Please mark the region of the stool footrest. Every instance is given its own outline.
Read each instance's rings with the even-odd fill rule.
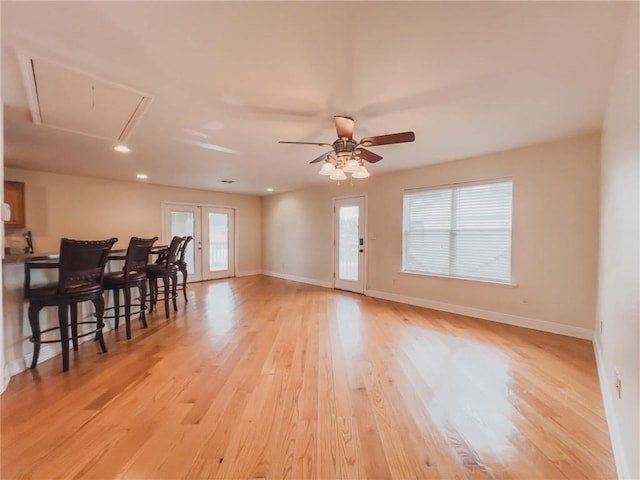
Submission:
[[[62,338],[51,340],[44,340],[36,341],[33,336],[29,339],[31,343],[47,344],[48,343],[61,343],[65,341],[72,341],[71,335],[68,339],[64,340]],[[91,331],[76,335],[76,338],[81,338],[85,336],[92,335],[102,330],[102,328],[97,328]],[[55,326],[41,331],[40,334],[42,334],[57,330],[61,330],[59,326]],[[76,321],[77,325],[92,324],[97,326],[97,321],[83,321],[81,322],[77,322]]]
[[[148,305],[145,305],[144,308],[140,308],[135,311],[131,311],[130,314],[132,316],[140,314],[144,311],[148,311]],[[103,315],[103,319],[115,319],[115,313],[108,315]],[[130,304],[131,307],[142,307],[142,304],[138,303]],[[115,306],[114,306],[103,309],[106,311],[110,311],[115,310]],[[122,312],[126,305],[119,305],[119,311]],[[124,317],[124,313],[121,313],[120,316]],[[93,315],[95,316],[95,312]]]
[[[181,290],[177,290],[175,295],[171,295],[168,297],[169,299],[178,298],[177,292]],[[165,297],[164,296],[164,295],[159,296],[158,295],[156,299],[158,301],[163,301]],[[150,298],[149,299],[150,301]]]

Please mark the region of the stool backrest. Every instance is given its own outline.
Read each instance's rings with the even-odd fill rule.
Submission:
[[[185,237],[174,236],[171,241],[169,247],[166,252],[166,256],[162,258],[163,262],[168,269],[170,265],[176,262],[176,257],[178,250],[183,242]]]
[[[148,263],[149,256],[154,243],[158,240],[158,237],[147,239],[136,237],[132,237],[130,240],[127,251],[124,268],[125,279],[128,280],[132,272],[139,272],[144,270]]]
[[[63,293],[68,289],[78,284],[87,283],[101,285],[108,256],[112,247],[119,239],[113,238],[107,240],[95,241],[91,241],[73,240],[64,238],[61,240],[59,262],[59,280],[58,289],[59,293]]]
[[[187,247],[190,242],[194,240],[192,236],[187,236],[182,243],[179,248],[177,253],[177,257],[180,263],[186,262],[185,261],[185,256]]]

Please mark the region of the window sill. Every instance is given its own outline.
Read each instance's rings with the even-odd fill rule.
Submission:
[[[449,280],[458,280],[470,282],[488,284],[500,287],[515,288],[520,286],[516,283],[511,282],[511,283],[488,280],[470,278],[466,277],[461,277],[442,275],[435,274],[429,273],[423,273],[400,270],[398,273],[405,275],[437,278]]]

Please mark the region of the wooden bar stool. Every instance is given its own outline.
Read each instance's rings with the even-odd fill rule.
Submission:
[[[61,242],[59,262],[25,262],[25,299],[29,300],[28,316],[32,332],[31,342],[35,345],[30,369],[37,365],[41,343],[61,343],[63,367],[63,371],[69,371],[69,341],[71,340],[74,351],[78,351],[78,339],[94,333],[103,353],[107,352],[102,332],[104,304],[102,283],[105,267],[109,253],[117,238],[101,241],[81,241],[62,238]],[[41,268],[59,268],[59,282],[31,288],[31,270]],[[39,314],[41,309],[48,306],[56,306],[58,310],[58,326],[42,330],[40,328]],[[77,304],[91,300],[95,308],[96,321],[77,321]],[[41,335],[59,329],[60,338],[51,340],[43,340]],[[95,323],[95,329],[78,335],[78,325]],[[71,339],[69,335],[69,310],[71,310]]]
[[[185,302],[188,302],[187,295],[187,288],[188,266],[185,260],[185,256],[188,245],[193,240],[193,236],[187,236],[182,243],[179,248],[177,254],[177,258],[176,265],[178,269],[182,276],[182,286],[177,289],[182,291],[184,298]]]
[[[126,328],[126,338],[131,340],[131,315],[140,314],[139,318],[145,328],[147,328],[145,313],[146,288],[147,280],[146,269],[151,249],[158,237],[147,239],[131,237],[125,257],[108,257],[112,259],[120,259],[124,258],[125,262],[123,270],[119,272],[114,272],[105,274],[103,282],[104,291],[113,291],[114,303],[114,315],[105,316],[104,318],[114,318],[114,328],[119,329],[120,308],[124,307],[124,313]],[[131,288],[139,288],[140,302],[135,304],[131,302]],[[123,290],[124,305],[119,303],[120,290]],[[131,313],[131,307],[140,307],[137,311]]]
[[[178,268],[176,265],[176,254],[184,239],[183,237],[174,236],[167,250],[162,253],[156,263],[147,265],[146,270],[149,281],[150,295],[150,312],[154,311],[158,297],[158,279],[162,277],[164,288],[164,292],[163,297],[165,309],[165,315],[168,320],[169,316],[169,300],[172,300],[174,311],[177,311],[177,276]]]

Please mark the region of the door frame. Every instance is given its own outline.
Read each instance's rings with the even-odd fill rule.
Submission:
[[[363,269],[363,295],[366,295],[368,288],[368,255],[369,247],[368,224],[367,218],[368,216],[368,193],[364,193],[360,194],[356,194],[332,197],[332,208],[333,212],[332,217],[332,251],[333,287],[336,290],[336,283],[337,237],[337,232],[336,201],[354,198],[363,198],[364,202],[364,213],[363,217],[364,221],[364,238]]]
[[[238,277],[239,233],[239,224],[240,210],[237,206],[218,204],[209,204],[189,202],[185,202],[170,200],[172,201],[161,200],[161,207],[160,215],[161,219],[161,235],[162,243],[168,245],[171,239],[167,239],[165,236],[166,229],[164,212],[166,206],[177,205],[196,207],[221,208],[232,209],[234,213],[234,240],[233,244],[234,250],[233,260],[234,264],[234,277]]]

